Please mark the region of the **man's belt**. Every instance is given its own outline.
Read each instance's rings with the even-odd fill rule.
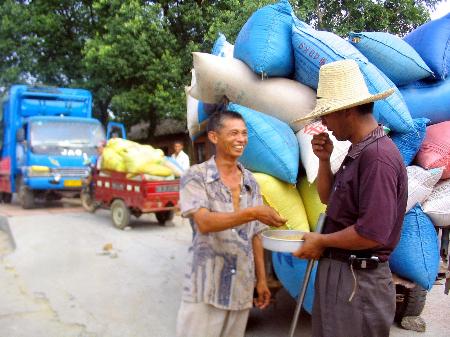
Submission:
[[[385,261],[380,261],[379,257],[373,253],[365,251],[353,251],[333,249],[326,249],[322,255],[322,257],[340,261],[345,262],[352,266],[355,269],[376,269],[379,263]]]

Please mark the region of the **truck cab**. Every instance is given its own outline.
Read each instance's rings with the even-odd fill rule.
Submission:
[[[0,121],[0,193],[4,202],[10,202],[13,193],[17,193],[19,201],[23,208],[32,208],[36,198],[57,199],[65,195],[73,195],[79,193],[82,186],[82,181],[89,173],[89,168],[85,163],[87,158],[94,163],[97,155],[96,150],[97,146],[105,141],[105,133],[103,127],[99,121],[92,118],[92,97],[89,91],[82,89],[36,87],[17,85],[11,87],[1,104]]]

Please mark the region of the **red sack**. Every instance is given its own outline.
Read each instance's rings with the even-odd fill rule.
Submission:
[[[442,175],[441,179],[446,179],[450,178],[450,121],[439,123],[427,127],[425,139],[416,157],[416,163],[425,169],[444,167],[444,171]]]

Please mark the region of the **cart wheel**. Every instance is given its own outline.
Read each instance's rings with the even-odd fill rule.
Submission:
[[[4,192],[3,195],[3,202],[7,204],[10,204],[12,201],[12,195],[13,197],[12,193]]]
[[[396,285],[397,303],[396,302],[395,322],[401,322],[403,317],[410,316],[419,316],[424,308],[426,299],[427,292],[425,289],[418,285],[411,289],[406,288],[402,285]]]
[[[159,224],[162,225],[163,225],[168,221],[172,220],[174,216],[174,211],[165,211],[161,212],[156,212],[155,214]]]
[[[130,219],[130,211],[126,204],[125,204],[123,200],[119,199],[115,199],[111,205],[112,219],[113,223],[117,228],[122,229],[123,229],[128,226]]]
[[[96,209],[97,208],[90,192],[83,189],[80,194],[80,198],[82,206],[86,211],[93,213]]]

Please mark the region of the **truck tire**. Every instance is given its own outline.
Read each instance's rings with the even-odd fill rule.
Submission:
[[[419,316],[423,310],[426,300],[427,291],[423,288],[417,284],[414,288],[409,289],[402,285],[397,284],[396,287],[396,295],[397,299],[396,304],[395,321],[399,323],[401,322],[403,317],[410,316]]]
[[[159,224],[162,225],[164,225],[167,221],[171,221],[173,219],[174,215],[174,211],[164,211],[162,212],[156,212],[155,215]]]
[[[115,227],[120,228],[118,229],[123,229],[128,226],[128,225],[130,221],[130,217],[131,215],[130,210],[124,202],[124,201],[120,199],[115,199],[111,205],[112,220]]]
[[[33,190],[32,190],[22,183],[21,182],[19,189],[18,198],[21,205],[23,209],[29,209],[33,208],[35,204],[34,201],[34,194]]]

